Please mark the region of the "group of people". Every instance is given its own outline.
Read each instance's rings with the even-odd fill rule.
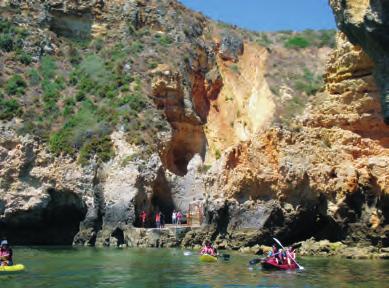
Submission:
[[[10,246],[9,245],[7,240],[2,240],[0,244],[0,266],[12,266],[13,264],[13,252]]]
[[[182,223],[183,214],[179,211],[173,210],[172,217],[172,224],[179,225],[183,224]]]
[[[289,247],[285,249],[277,249],[277,246],[273,244],[271,252],[270,250],[267,256],[269,257],[267,258],[274,258],[279,265],[292,265],[294,262],[295,264],[296,255],[295,250],[291,247]]]
[[[147,223],[151,224],[150,223],[150,219],[154,219],[155,225],[155,227],[160,228],[164,228],[165,224],[165,215],[161,212],[156,212],[154,216],[149,219],[148,216],[147,212],[143,210],[140,214],[141,227],[145,228],[148,226]],[[151,214],[150,216],[152,216]]]
[[[166,221],[165,220],[165,216],[162,212],[158,211],[159,212],[156,212],[154,217],[150,217],[152,219],[154,218],[155,226],[157,228],[164,228],[165,226]],[[174,210],[172,214],[172,224],[177,225],[178,225],[182,224],[183,214],[179,211]],[[148,220],[148,216],[147,212],[143,210],[140,214],[140,218],[141,226],[146,229]],[[153,226],[153,223],[151,223],[151,226]],[[150,225],[150,220],[149,223]]]

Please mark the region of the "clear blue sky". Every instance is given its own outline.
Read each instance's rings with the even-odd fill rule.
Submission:
[[[200,11],[205,15],[211,17],[212,19],[219,20],[244,28],[257,31],[301,30],[308,29],[332,29],[336,27],[332,13],[327,0],[179,0],[185,5],[193,10]]]

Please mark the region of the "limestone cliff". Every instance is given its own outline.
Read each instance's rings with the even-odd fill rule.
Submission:
[[[310,107],[296,123],[294,129],[271,128],[228,150],[216,166],[212,167],[207,181],[208,201],[208,221],[214,225],[218,235],[217,242],[226,247],[252,246],[256,243],[271,242],[271,237],[275,235],[286,241],[297,241],[312,237],[319,239],[388,246],[388,215],[389,193],[388,178],[389,152],[387,144],[389,130],[382,120],[378,91],[372,75],[374,65],[362,49],[349,43],[344,34],[338,36],[338,46],[329,59],[326,76],[326,90],[315,97]]]
[[[353,0],[342,1],[336,0],[329,0],[333,9],[339,29],[345,33],[353,44],[358,45],[368,54],[375,63],[375,75],[381,95],[382,110],[385,122],[389,124],[389,109],[388,82],[388,57],[389,53],[388,48],[388,33],[387,35],[388,20],[387,16],[389,7],[389,3],[384,0],[367,1]]]
[[[325,73],[324,64],[331,50],[326,32],[307,32],[256,33],[214,22],[173,0],[63,1],[0,1],[0,83],[0,223],[2,232],[14,243],[95,245],[100,246],[169,246],[201,244],[205,237],[215,240],[219,247],[235,249],[269,242],[274,235],[289,243],[310,238],[388,246],[388,129],[382,120],[377,88],[372,75],[376,65],[362,49],[349,43],[343,33],[338,37],[337,49],[332,52]],[[187,211],[190,203],[202,203],[205,225],[192,229],[155,231],[140,228],[140,211],[148,212],[147,226],[154,227],[153,215],[158,211],[164,212],[168,222],[173,209]],[[295,44],[295,38],[307,37],[306,44]],[[324,73],[327,86],[323,89],[320,75]]]

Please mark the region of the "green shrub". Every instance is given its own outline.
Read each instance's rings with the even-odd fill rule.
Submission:
[[[9,52],[14,50],[21,49],[23,43],[23,39],[28,35],[27,31],[21,28],[17,27],[12,23],[0,17],[0,49],[4,51]]]
[[[212,166],[211,165],[207,165],[203,164],[204,165],[198,166],[197,171],[198,172],[204,174],[208,172]]]
[[[300,92],[304,93],[309,96],[309,95],[313,95],[322,88],[324,84],[321,76],[315,76],[312,72],[305,68],[302,76],[298,77],[295,81],[294,85],[296,90]]]
[[[133,41],[131,44],[130,49],[129,47],[129,52],[134,55],[136,56],[137,55],[143,51],[144,47],[142,43],[138,41]]]
[[[71,64],[76,65],[80,64],[82,60],[82,58],[79,52],[79,50],[72,45],[70,45],[68,51],[67,55]]]
[[[157,34],[155,37],[160,45],[167,47],[168,46],[172,44],[173,43],[173,39],[167,35],[166,34],[160,35],[162,34]]]
[[[272,43],[272,42],[266,33],[260,33],[259,37],[257,38],[255,42],[259,45],[265,47],[269,47]]]
[[[25,93],[25,89],[27,86],[27,85],[23,78],[18,74],[17,74],[13,76],[7,81],[6,86],[6,88],[5,86],[6,92],[10,95],[22,95]]]
[[[57,68],[55,60],[50,56],[43,56],[40,65],[40,71],[42,75],[45,79],[50,79],[54,77]]]
[[[59,131],[51,135],[49,142],[50,150],[55,154],[63,153],[70,154],[75,154],[87,141],[93,137],[98,137],[106,135],[110,132],[110,128],[103,122],[99,122],[95,112],[96,108],[90,101],[84,101],[81,106],[78,112],[72,116],[70,118]]]
[[[221,157],[221,153],[219,149],[216,149],[215,152],[215,156],[216,160],[220,159]]]
[[[94,137],[90,139],[84,144],[80,150],[79,158],[78,159],[78,163],[82,165],[86,165],[91,158],[96,154],[98,161],[106,162],[110,160],[115,154],[113,148],[112,142],[109,136],[107,135],[102,137]]]
[[[37,70],[35,69],[29,69],[27,73],[29,80],[30,85],[35,86],[39,84],[41,79],[39,74]]]
[[[91,83],[91,80],[100,84],[104,84],[112,80],[113,79],[112,74],[111,72],[106,69],[104,61],[101,57],[95,54],[91,54],[84,58],[80,65],[80,70],[81,74],[88,77],[83,77],[84,82],[85,81],[90,81],[89,85],[96,86],[96,83]]]
[[[12,51],[14,46],[13,39],[12,35],[8,34],[0,34],[0,49],[4,51],[8,52]]]
[[[290,38],[286,41],[284,46],[287,48],[305,48],[309,47],[311,43],[305,38],[300,36],[296,36]]]
[[[25,65],[27,65],[31,64],[32,60],[32,56],[29,54],[25,52],[20,52],[19,54],[18,52],[17,59],[18,61]]]
[[[236,74],[237,74],[241,73],[239,72],[239,68],[237,64],[232,64],[230,67],[230,68],[232,71],[233,72]]]
[[[9,120],[15,117],[21,116],[22,112],[22,110],[19,103],[15,99],[11,99],[7,100],[0,98],[0,119],[3,120]]]
[[[336,30],[322,30],[318,32],[320,33],[319,37],[319,42],[318,46],[321,47],[327,47],[334,48],[336,44],[335,36],[336,34]]]
[[[49,147],[51,152],[57,155],[58,155],[62,152],[66,154],[72,154],[76,151],[75,150],[71,145],[70,146],[67,139],[69,136],[70,131],[68,130],[63,130],[51,135],[51,136],[49,140]]]
[[[153,61],[149,61],[148,64],[148,68],[151,69],[155,69],[158,65],[159,64]]]
[[[59,111],[58,107],[55,100],[51,99],[47,101],[45,101],[44,106],[44,112],[47,114],[55,114],[55,116],[59,116],[57,114]]]
[[[60,97],[60,95],[61,85],[54,81],[45,79],[42,83],[43,96],[43,100],[46,102],[54,101],[55,103]]]
[[[124,97],[119,101],[119,106],[127,105],[133,110],[139,112],[143,110],[146,107],[147,103],[144,98],[140,93],[133,93],[135,94],[131,94]]]

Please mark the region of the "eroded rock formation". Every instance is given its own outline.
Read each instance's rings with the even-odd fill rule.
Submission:
[[[389,3],[384,0],[365,1],[353,0],[342,1],[338,0],[329,0],[333,9],[339,29],[345,33],[350,41],[355,45],[362,47],[375,63],[375,77],[378,83],[381,93],[382,110],[385,123],[389,124],[389,96],[388,77],[389,53],[388,46],[389,42],[388,33],[388,23]]]
[[[94,157],[83,167],[77,164],[75,157],[51,154],[41,139],[16,134],[13,128],[19,120],[1,123],[0,140],[0,228],[14,244],[65,244],[107,246],[125,245],[162,247],[200,245],[205,238],[213,239],[218,247],[236,249],[269,243],[274,235],[287,243],[313,238],[355,244],[389,246],[389,146],[389,130],[382,120],[379,90],[385,91],[385,62],[385,37],[377,38],[382,34],[381,13],[385,7],[377,5],[378,1],[331,1],[341,27],[354,44],[362,42],[361,47],[351,44],[343,33],[339,35],[337,49],[331,54],[325,76],[326,88],[314,97],[302,116],[287,125],[271,125],[290,88],[283,82],[280,96],[271,90],[276,78],[287,73],[279,69],[271,74],[268,69],[290,63],[288,55],[304,57],[303,52],[289,52],[285,47],[265,48],[239,35],[239,31],[223,31],[203,16],[189,11],[176,1],[138,1],[1,1],[5,15],[11,16],[16,6],[24,13],[16,15],[16,22],[31,28],[31,33],[23,43],[23,49],[32,55],[35,62],[45,54],[60,55],[61,37],[98,39],[116,31],[114,40],[125,39],[131,34],[149,35],[150,47],[141,47],[146,51],[141,56],[154,61],[155,44],[168,57],[149,64],[151,69],[133,71],[136,77],[143,76],[150,86],[134,92],[145,93],[152,99],[156,109],[161,110],[170,126],[152,136],[158,139],[158,147],[145,158],[138,156],[144,147],[126,142],[125,128],[118,124],[109,136],[114,146],[115,156],[105,163]],[[201,202],[204,206],[205,224],[193,229],[142,230],[139,215],[141,211],[146,211],[150,217],[147,224],[153,226],[153,214],[161,210],[168,219],[174,208],[184,210],[193,202]],[[317,65],[307,65],[306,69],[317,69],[329,48],[309,49],[310,57],[319,59]],[[131,61],[117,67],[131,71]],[[6,67],[8,76],[16,67]],[[172,41],[179,43],[181,47],[169,46]],[[374,83],[374,70],[379,84]]]

